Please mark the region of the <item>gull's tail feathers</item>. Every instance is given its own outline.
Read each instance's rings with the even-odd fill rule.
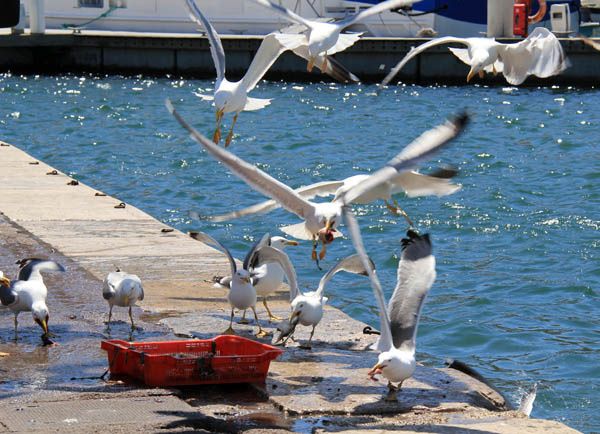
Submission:
[[[271,104],[271,99],[264,99],[254,98],[248,97],[247,100],[246,104],[244,107],[244,111],[253,111],[262,109]]]

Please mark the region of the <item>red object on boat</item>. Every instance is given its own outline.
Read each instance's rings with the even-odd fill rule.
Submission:
[[[515,3],[513,7],[513,34],[516,36],[527,37],[528,33],[528,19],[529,7],[528,0],[525,0],[525,2]]]
[[[209,340],[193,340],[146,342],[129,342],[121,340],[109,340],[101,342],[101,348],[107,352],[110,371],[112,375],[127,375],[138,379],[150,386],[174,386],[234,383],[256,383],[265,381],[271,361],[277,358],[284,351],[275,347],[238,336],[221,335]]]

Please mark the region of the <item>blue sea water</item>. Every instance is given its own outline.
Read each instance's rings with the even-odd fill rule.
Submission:
[[[393,87],[376,97],[374,85],[263,83],[253,92],[256,97],[275,98],[266,110],[240,114],[231,150],[292,187],[371,171],[381,166],[420,133],[465,108],[474,117],[466,133],[423,168],[423,172],[447,162],[461,168],[456,180],[464,187],[457,194],[442,198],[397,198],[422,232],[431,232],[437,261],[438,276],[425,305],[418,335],[418,360],[439,367],[447,357],[463,360],[489,378],[516,403],[531,384],[538,383],[539,390],[532,416],[559,420],[585,432],[600,431],[600,308],[598,302],[600,263],[598,259],[600,216],[600,91],[565,87],[543,88],[412,86]],[[164,222],[183,230],[200,229],[218,238],[240,258],[254,240],[265,232],[299,220],[282,210],[220,224],[190,221],[190,209],[205,214],[228,212],[264,199],[198,148],[164,109],[164,99],[169,96],[182,114],[207,136],[213,133],[215,110],[192,93],[211,91],[213,82],[172,78],[106,76],[102,75],[22,76],[0,75],[0,137],[84,182],[139,207]],[[401,239],[407,227],[403,219],[392,216],[381,202],[356,208],[367,246],[389,295],[394,286]],[[377,313],[368,282],[362,277],[337,275],[327,290],[331,304],[359,319],[378,327]],[[321,274],[310,261],[310,244],[288,249],[303,288],[315,288]],[[341,239],[330,247],[324,267],[353,252],[349,239]]]

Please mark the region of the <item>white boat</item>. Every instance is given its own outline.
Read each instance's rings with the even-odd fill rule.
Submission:
[[[183,0],[45,0],[45,9],[46,27],[50,29],[73,28],[84,28],[90,30],[104,30],[163,33],[196,33],[200,30],[190,20]],[[219,33],[226,34],[236,34],[261,35],[290,25],[279,16],[249,0],[197,0],[197,4],[209,18]],[[423,34],[428,36],[428,29],[446,28],[448,19],[442,15],[435,12],[437,0],[426,0],[414,6],[414,10],[407,14],[387,12],[367,20],[350,30],[367,32],[369,36],[386,37],[413,37]],[[280,0],[279,3],[307,18],[331,18],[338,19],[379,2],[378,0],[353,1],[337,0]],[[455,36],[473,35],[485,30],[485,22],[477,23],[450,19]],[[466,0],[466,3],[485,3],[485,0]],[[25,5],[29,15],[29,0]],[[461,0],[461,5],[465,6],[465,1]],[[448,33],[444,30],[440,35]],[[482,16],[485,20],[485,11]]]
[[[190,20],[183,0],[43,0],[45,7],[46,27],[52,29],[70,28],[77,29],[164,33],[196,33],[201,30]],[[349,30],[366,32],[368,36],[383,37],[453,36],[464,37],[485,35],[487,30],[487,0],[423,0],[414,4],[412,11],[386,12],[368,19]],[[196,0],[198,5],[209,18],[220,34],[260,35],[289,26],[286,20],[249,0]],[[357,1],[335,0],[277,0],[280,4],[307,18],[327,18],[340,19],[362,8],[366,8],[382,0],[361,0]],[[563,3],[572,3],[571,12],[578,8],[579,0],[558,0]],[[26,0],[26,14],[29,4],[39,0]],[[540,24],[549,27],[549,22]],[[558,2],[547,0],[548,4]]]

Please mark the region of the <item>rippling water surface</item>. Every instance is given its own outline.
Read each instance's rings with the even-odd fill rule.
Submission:
[[[559,420],[584,431],[598,431],[600,406],[600,309],[598,303],[600,268],[598,257],[600,216],[600,91],[571,88],[394,87],[375,97],[375,86],[328,84],[262,83],[253,96],[275,98],[270,108],[240,115],[231,150],[292,186],[341,178],[378,168],[421,132],[466,107],[474,118],[465,134],[423,170],[448,162],[461,168],[457,179],[464,187],[458,194],[443,198],[398,199],[421,231],[431,232],[438,265],[438,277],[425,306],[418,336],[418,359],[437,367],[448,357],[464,360],[492,380],[516,402],[533,382],[540,384],[533,416]],[[127,201],[181,230],[201,229],[218,238],[240,258],[258,235],[299,220],[282,210],[221,224],[190,222],[189,209],[205,214],[227,212],[263,199],[193,144],[166,111],[163,102],[167,96],[199,130],[212,135],[215,111],[192,92],[212,90],[212,82],[166,78],[73,75],[49,77],[0,75],[0,137],[82,181]],[[389,214],[382,203],[357,208],[369,252],[375,261],[389,295],[393,289],[405,221]],[[377,326],[378,321],[370,287],[365,279],[338,275],[328,287],[331,303],[353,316]],[[321,274],[309,260],[309,242],[289,251],[303,287],[315,287]],[[325,268],[354,250],[346,238],[330,247]]]

